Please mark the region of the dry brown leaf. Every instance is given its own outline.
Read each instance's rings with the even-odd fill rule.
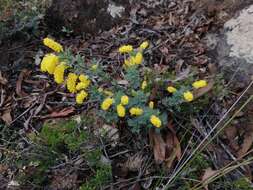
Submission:
[[[173,129],[171,123],[167,131],[163,131],[163,134],[157,133],[156,133],[154,129],[150,129],[149,131],[150,143],[153,148],[153,149],[155,160],[157,163],[161,163],[164,162],[168,169],[169,168],[170,168],[176,158],[179,160],[181,157],[181,147],[178,139],[177,139],[175,131]]]
[[[134,155],[128,158],[128,160],[124,163],[123,167],[124,167],[131,171],[138,171],[141,167],[143,162],[143,158],[142,155],[137,153],[137,154]]]
[[[180,142],[177,137],[176,134],[175,129],[174,131],[172,123],[171,121],[168,125],[168,127],[172,133],[173,135],[173,144],[175,145],[174,148],[177,159],[180,160],[182,154],[181,149]]]
[[[226,138],[229,142],[229,147],[233,150],[235,151],[238,150],[238,146],[237,142],[236,137],[238,133],[238,131],[236,127],[237,126],[232,125],[232,126],[227,127],[224,129],[224,133],[226,137]]]
[[[3,77],[1,71],[0,72],[0,84],[5,85],[6,85],[8,81],[7,80],[7,79]]]
[[[149,131],[149,135],[152,147],[153,147],[154,157],[156,162],[159,163],[163,163],[161,162],[165,161],[165,151],[166,151],[165,149],[166,145],[163,139],[162,138],[161,134],[156,133],[154,129],[150,129]]]
[[[41,117],[41,119],[43,119],[56,118],[69,116],[71,114],[75,111],[75,108],[73,107],[68,107],[70,108],[65,108],[62,110],[58,112],[52,112],[52,113]]]
[[[3,174],[8,170],[8,166],[1,164],[0,165],[0,173]]]
[[[1,119],[7,124],[5,125],[10,125],[12,122],[11,109],[9,108],[10,109],[6,109],[3,113],[1,117]]]
[[[131,188],[131,190],[141,190],[141,186],[140,186],[139,182],[136,182]]]
[[[205,169],[205,170],[204,174],[201,179],[201,180],[203,183],[211,177],[213,176],[218,172],[215,170],[210,169],[212,168],[209,168]],[[205,190],[208,190],[208,185],[207,185],[203,188],[205,188]]]
[[[32,72],[27,70],[28,69],[23,69],[20,74],[16,83],[16,92],[18,96],[23,97],[28,96],[28,94],[22,91],[22,83],[25,78]]]
[[[196,89],[193,91],[194,97],[194,98],[198,98],[210,91],[213,87],[214,85],[214,80],[210,80],[208,83],[208,85],[202,88]]]
[[[240,149],[238,150],[237,155],[238,158],[242,158],[248,151],[251,147],[253,143],[253,131],[247,131],[244,137],[244,139],[243,144],[242,144]]]

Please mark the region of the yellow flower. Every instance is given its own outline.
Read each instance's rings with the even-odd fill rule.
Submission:
[[[169,86],[168,85],[167,90],[169,93],[173,93],[177,91],[177,89],[172,86]]]
[[[107,98],[102,102],[101,106],[102,110],[106,111],[107,110],[109,109],[114,102],[114,99],[112,98]]]
[[[42,60],[41,65],[40,64],[41,71],[46,72],[50,73],[48,74],[53,74],[57,64],[59,61],[59,60],[58,56],[57,56],[53,54],[46,54]]]
[[[86,80],[88,81],[82,82],[77,83],[76,88],[77,92],[78,91],[82,89],[86,89],[90,84],[90,80]]]
[[[150,120],[150,121],[155,127],[160,128],[162,124],[161,120],[156,116],[155,115],[151,115]]]
[[[149,108],[153,109],[154,107],[154,103],[155,102],[151,101],[149,103]]]
[[[66,68],[66,67],[65,63],[60,63],[62,64],[57,65],[54,72],[54,79],[57,84],[62,84],[64,81],[64,72]]]
[[[74,73],[69,73],[67,79],[67,90],[68,88],[69,92],[74,93],[76,92],[76,83],[78,76]]]
[[[119,104],[118,106],[117,104],[117,113],[119,117],[124,117],[126,113],[125,109],[123,105]]]
[[[129,103],[129,99],[128,96],[125,95],[121,97],[121,104],[123,105],[127,105]]]
[[[79,76],[79,80],[82,82],[84,82],[88,80],[90,78],[86,75],[82,74]]]
[[[128,67],[135,65],[135,57],[131,57],[133,56],[129,57],[129,58],[124,60],[124,64],[127,68]]]
[[[142,109],[137,107],[134,107],[130,109],[130,113],[133,117],[134,115],[137,116],[142,115],[143,114],[143,110]]]
[[[141,89],[144,90],[147,86],[147,82],[148,81],[144,80],[141,85]]]
[[[110,96],[110,97],[114,95],[111,91],[107,90],[103,90],[103,92],[105,95]]]
[[[85,101],[84,100],[88,95],[88,93],[83,90],[81,91],[78,93],[77,93],[76,98],[76,102],[77,104],[81,104]]]
[[[191,85],[196,89],[201,88],[207,86],[207,81],[203,80],[198,80],[200,81],[196,81]]]
[[[120,53],[129,53],[133,51],[133,47],[130,45],[124,45],[120,47],[119,50]]]
[[[146,49],[149,45],[148,41],[144,41],[140,46],[141,51],[142,50]]]
[[[91,69],[94,71],[96,71],[98,67],[98,66],[99,65],[95,64],[91,66]]]
[[[76,90],[78,90],[78,91],[82,89],[86,89],[90,84],[91,81],[90,81],[88,76],[83,74],[82,74],[79,76],[79,80],[82,82],[79,82],[76,86]]]
[[[143,56],[141,52],[138,52],[135,57],[134,59],[134,63],[137,64],[137,65],[142,63],[143,61]]]
[[[194,98],[192,93],[189,91],[183,93],[184,98],[187,102],[191,102]]]
[[[56,42],[52,39],[48,38],[44,38],[43,42],[45,46],[46,46],[57,52],[59,52],[63,51],[63,47],[57,42]]]

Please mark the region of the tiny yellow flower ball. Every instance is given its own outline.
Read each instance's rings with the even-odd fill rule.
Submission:
[[[53,54],[46,54],[42,60],[41,65],[40,64],[41,71],[46,72],[50,73],[48,74],[53,74],[56,67],[59,61],[59,60],[58,56],[57,56]]]
[[[192,93],[189,91],[183,93],[184,99],[188,102],[189,102],[193,101],[194,97]]]
[[[169,86],[168,85],[167,90],[169,93],[173,93],[177,91],[177,89],[172,86]]]
[[[88,95],[88,93],[83,90],[81,91],[78,93],[77,92],[76,99],[76,103],[79,104],[83,104],[84,100]]]
[[[99,87],[98,90],[99,93],[102,93],[103,92],[103,88]]]
[[[91,69],[94,71],[96,71],[98,67],[98,64],[95,64],[91,66]]]
[[[114,102],[114,99],[112,98],[107,98],[102,102],[101,107],[101,109],[105,111],[109,109]]]
[[[124,106],[120,104],[118,105],[117,106],[117,113],[119,117],[125,117],[126,112],[124,107],[122,107]]]
[[[79,80],[82,82],[84,82],[88,80],[90,78],[86,75],[82,74],[79,76]]]
[[[110,97],[114,95],[113,92],[112,92],[108,90],[103,90],[103,93],[108,96]]]
[[[119,50],[120,53],[129,53],[133,51],[133,46],[129,45],[124,45],[120,47]]]
[[[48,38],[44,38],[43,43],[44,45],[59,53],[59,52],[63,51],[63,47],[57,42],[56,42],[52,39]]]
[[[129,103],[129,99],[128,96],[125,95],[121,97],[121,104],[123,105],[127,105]]]
[[[127,67],[131,66],[130,61],[129,59],[125,59],[124,61],[124,65]]]
[[[146,89],[147,85],[147,81],[145,80],[144,80],[141,85],[141,89],[143,90]]]
[[[132,116],[139,116],[143,114],[143,110],[142,109],[137,107],[134,107],[129,110],[131,111],[129,111]]]
[[[195,89],[201,88],[207,86],[207,81],[205,80],[197,80],[199,81],[195,81],[192,85]]]
[[[151,101],[149,103],[149,108],[153,109],[154,107],[154,103],[155,102]]]
[[[134,57],[130,57],[130,58],[124,60],[124,65],[127,67],[133,66],[134,64]]]
[[[54,72],[54,79],[57,84],[62,84],[64,81],[64,72],[66,68],[66,67],[65,63],[60,63],[62,64],[57,65]]]
[[[76,92],[76,82],[78,78],[78,76],[74,73],[69,73],[67,79],[67,90],[68,88],[69,92],[74,93]]]
[[[157,116],[153,115],[150,117],[150,123],[151,121],[152,125],[158,128],[160,128],[162,124],[161,120],[157,117]]]
[[[82,89],[86,89],[90,84],[90,80],[86,80],[88,81],[82,82],[77,83],[76,88],[77,92],[78,91]]]
[[[138,52],[135,57],[134,59],[134,63],[138,65],[142,63],[143,61],[143,54],[140,52]]]
[[[144,41],[140,46],[141,51],[142,50],[144,50],[149,46],[149,42],[148,41]]]

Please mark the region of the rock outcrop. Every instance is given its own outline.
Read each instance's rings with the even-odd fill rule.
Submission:
[[[68,29],[68,30],[72,30],[75,34],[79,34],[88,33],[95,34],[101,31],[109,30],[118,23],[121,22],[128,13],[129,5],[129,0],[68,0],[53,0],[51,7],[46,12],[45,20],[50,29],[55,29],[53,30],[60,31],[64,27]]]

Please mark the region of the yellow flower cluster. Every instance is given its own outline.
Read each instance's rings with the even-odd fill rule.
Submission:
[[[49,38],[45,38],[43,41],[43,44],[48,47],[55,51],[55,52],[59,52],[58,53],[62,51],[63,51],[63,47],[59,43],[54,41],[54,40]]]
[[[149,42],[148,41],[144,41],[140,46],[139,48],[142,50],[144,50],[149,46]]]
[[[126,111],[123,105],[122,104],[118,104],[120,105],[117,105],[117,113],[119,117],[125,117]]]
[[[169,93],[173,93],[177,91],[177,89],[176,88],[172,86],[168,86],[167,89],[167,90]]]
[[[144,80],[141,85],[141,89],[143,90],[146,89],[147,85],[147,81],[145,80]]]
[[[133,46],[129,45],[124,45],[119,48],[119,52],[122,53],[130,53],[130,54],[129,58],[128,58],[124,60],[124,64],[127,68],[128,67],[135,65],[138,65],[142,63],[143,61],[143,50],[145,50],[149,45],[148,41],[144,41],[146,42],[143,42],[140,46],[138,51],[137,52],[135,51],[134,50]]]
[[[84,89],[85,89],[89,86],[91,81],[90,81],[88,76],[81,74],[79,77],[80,82],[78,84],[77,82],[76,89],[78,91]]]
[[[124,63],[126,67],[129,67],[134,65],[138,65],[142,63],[143,61],[143,54],[140,52],[138,52],[135,56],[131,56],[127,59],[125,59]]]
[[[143,109],[136,107],[134,107],[130,109],[130,114],[133,116],[139,116],[143,114]]]
[[[161,120],[160,120],[157,116],[153,115],[150,117],[150,121],[155,127],[160,128],[162,124]]]
[[[76,103],[79,104],[83,104],[84,100],[88,95],[88,93],[83,90],[81,91],[78,93],[77,92],[76,99]]]
[[[189,102],[193,101],[194,97],[192,93],[193,92],[187,91],[183,93],[184,99],[188,102]]]
[[[42,60],[41,65],[40,64],[41,71],[46,72],[50,73],[48,74],[53,74],[56,67],[59,61],[59,60],[58,56],[57,56],[53,54],[46,54]]]
[[[64,81],[64,72],[66,68],[66,67],[65,63],[60,63],[62,64],[57,65],[54,71],[54,79],[57,84],[62,84]]]
[[[127,105],[129,103],[129,99],[128,96],[125,95],[121,97],[121,104],[123,105]]]
[[[149,108],[153,109],[154,107],[154,103],[155,102],[151,101],[149,103]]]
[[[105,111],[109,109],[114,102],[114,99],[112,98],[107,98],[102,102],[101,107],[101,109]]]
[[[67,90],[68,88],[69,92],[74,93],[76,92],[76,84],[78,77],[75,73],[69,73],[67,79]]]
[[[133,51],[133,46],[129,45],[124,45],[120,47],[119,50],[120,53],[129,53]]]
[[[196,81],[191,85],[196,89],[201,88],[207,86],[207,81],[203,80],[198,80],[200,81]]]

